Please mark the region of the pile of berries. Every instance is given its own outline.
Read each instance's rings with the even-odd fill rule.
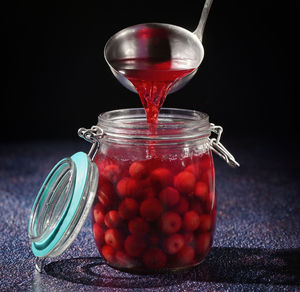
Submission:
[[[100,154],[95,158],[99,171],[99,184],[96,199],[92,209],[93,217],[93,231],[96,244],[99,251],[109,264],[115,267],[139,271],[156,271],[180,268],[194,265],[202,261],[209,251],[215,226],[216,214],[214,175],[214,169],[211,154],[207,154],[179,161],[162,161],[155,159],[140,161],[116,161]]]

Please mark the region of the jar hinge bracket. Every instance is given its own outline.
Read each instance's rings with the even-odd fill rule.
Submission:
[[[227,164],[233,167],[238,167],[240,166],[238,162],[236,161],[234,157],[224,146],[220,141],[223,130],[224,129],[220,126],[214,125],[212,122],[210,125],[211,132],[212,132],[218,135],[217,136],[216,138],[210,138],[210,147],[213,151],[227,162]]]
[[[80,137],[91,143],[92,143],[91,149],[90,150],[88,154],[92,161],[93,160],[100,147],[100,141],[103,137],[104,135],[104,131],[98,126],[92,126],[90,129],[82,128],[81,127],[78,131],[79,138]]]
[[[35,257],[35,269],[40,273],[42,273],[45,263],[45,259],[46,259],[45,257],[39,258],[41,257]]]

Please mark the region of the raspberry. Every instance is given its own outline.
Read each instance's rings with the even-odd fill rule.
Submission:
[[[130,165],[129,170],[129,172],[130,176],[136,179],[143,179],[147,177],[148,173],[148,171],[146,167],[143,163],[139,162],[134,162]]]
[[[104,230],[96,223],[94,223],[93,226],[93,232],[95,241],[97,245],[102,245],[104,241]]]
[[[145,240],[141,237],[136,235],[128,235],[125,241],[124,247],[127,254],[133,257],[137,257],[141,255],[144,251],[147,245]]]
[[[127,196],[131,196],[135,197],[139,195],[141,190],[141,187],[138,181],[135,179],[129,177],[125,177],[119,181],[116,188],[118,193],[121,197]]]
[[[114,190],[112,184],[106,180],[104,179],[100,179],[97,194],[99,202],[105,207],[107,207],[112,203],[113,199]]]
[[[115,210],[111,210],[105,215],[104,222],[107,227],[112,228],[116,228],[120,225],[122,220],[121,219],[117,211]]]
[[[194,249],[190,246],[186,246],[188,245],[184,246],[183,246],[179,252],[175,255],[176,259],[176,262],[178,266],[184,266],[192,263],[195,255],[195,253]]]
[[[200,234],[196,237],[196,253],[203,255],[205,255],[209,250],[211,242],[211,237],[209,232],[204,233]]]
[[[210,231],[212,227],[212,220],[211,215],[208,215],[204,214],[199,216],[199,231],[201,232]]]
[[[166,253],[171,255],[177,253],[184,245],[184,238],[182,235],[178,234],[173,234],[165,239],[163,242],[163,246],[164,250]]]
[[[156,248],[150,248],[150,249],[146,251],[143,257],[143,261],[146,267],[150,269],[160,269],[164,267],[166,263],[166,256],[160,249]]]
[[[120,204],[118,209],[119,215],[122,219],[127,220],[131,219],[137,215],[139,206],[135,199],[130,198],[125,198]]]
[[[204,182],[200,181],[201,182],[197,182],[195,187],[195,191],[194,192],[195,196],[203,201],[207,200],[209,191],[208,185]]]
[[[120,267],[127,268],[131,268],[135,266],[136,264],[134,259],[128,255],[123,251],[117,251],[115,257],[117,262]]]
[[[188,194],[194,191],[195,183],[196,183],[196,179],[194,174],[188,171],[183,171],[181,172],[175,176],[174,181],[174,185],[180,192]]]
[[[175,233],[181,228],[182,222],[181,218],[177,213],[173,212],[169,211],[171,212],[167,212],[162,215],[159,222],[159,226],[162,232],[166,234],[170,234]]]
[[[130,220],[128,224],[128,228],[131,234],[135,234],[136,235],[141,234],[145,234],[149,232],[150,228],[149,224],[142,218],[141,217],[137,217],[135,218]]]
[[[179,201],[180,197],[179,193],[175,188],[171,187],[165,187],[159,194],[159,198],[163,205],[169,207],[176,205]]]
[[[186,167],[185,171],[192,172],[190,173],[194,174],[194,176],[198,179],[200,178],[202,173],[201,169],[198,164],[190,164],[190,165]]]
[[[121,232],[115,229],[108,229],[105,233],[104,237],[105,241],[106,244],[112,247],[116,250],[118,250],[122,249],[124,240],[122,235]]]
[[[109,165],[108,165],[103,169],[99,170],[101,171],[101,175],[103,176],[107,179],[113,183],[116,183],[118,180],[120,176],[121,172],[119,166],[115,164],[111,164]]]
[[[193,231],[197,229],[199,227],[200,223],[200,218],[198,214],[195,211],[191,210],[193,211],[189,211],[184,214],[183,225],[184,229],[188,231]]]
[[[171,171],[165,168],[158,168],[154,170],[151,173],[150,177],[152,184],[160,188],[172,185],[173,177]]]
[[[172,211],[176,212],[181,215],[185,213],[187,210],[188,212],[189,206],[189,202],[185,198],[181,196],[178,203],[176,204],[172,210]]]
[[[115,254],[114,256],[115,251],[114,250],[111,246],[107,245],[106,245],[102,247],[101,252],[102,255],[106,261],[110,262],[110,263],[114,261],[114,258]]]
[[[149,198],[151,199],[147,199],[142,202],[140,208],[140,213],[143,218],[147,221],[149,221],[151,222],[156,220],[161,214],[163,210],[162,206],[159,200],[155,198]]]
[[[99,203],[98,203],[94,206],[93,211],[94,221],[100,225],[103,223],[104,219],[104,214],[105,214],[103,205]]]

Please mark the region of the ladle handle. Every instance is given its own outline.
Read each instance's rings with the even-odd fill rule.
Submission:
[[[208,15],[212,4],[213,0],[206,0],[201,14],[200,20],[196,29],[194,32],[194,33],[200,40],[202,43],[202,39],[205,26]]]

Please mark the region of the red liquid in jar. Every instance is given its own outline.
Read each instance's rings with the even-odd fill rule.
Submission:
[[[147,116],[147,121],[150,125],[150,130],[152,125],[157,123],[159,111],[164,102],[167,95],[175,83],[179,80],[193,71],[196,68],[190,68],[188,60],[180,59],[174,59],[162,62],[150,59],[121,59],[110,63],[115,69],[126,77],[135,87],[139,95]],[[155,129],[155,126],[151,128]]]
[[[97,154],[95,161],[99,169],[99,185],[92,211],[93,215],[93,229],[95,241],[98,249],[109,265],[119,269],[145,273],[179,269],[199,264],[206,256],[211,246],[216,220],[216,210],[214,174],[211,152],[182,159],[171,160],[160,158],[139,161],[118,159],[118,155],[112,151],[105,154]]]

